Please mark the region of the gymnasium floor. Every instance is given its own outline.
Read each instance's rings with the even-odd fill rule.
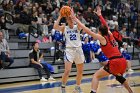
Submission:
[[[60,90],[60,85],[61,77],[60,79],[56,79],[56,81],[55,82],[51,82],[50,80],[50,82],[42,83],[39,81],[33,81],[17,83],[7,84],[1,84],[0,87],[0,93],[61,93]],[[97,93],[129,93],[123,88],[125,87],[123,87],[117,82],[116,81],[113,76],[111,76],[109,77],[103,78],[100,82],[99,86],[98,91]],[[131,86],[134,92],[135,93],[140,93],[140,71],[136,71],[132,73],[126,73],[125,76],[129,82],[129,83]],[[84,92],[85,93],[89,93],[90,91],[91,79],[92,75],[90,75],[86,76],[88,75],[84,76],[82,82],[81,87]],[[70,78],[67,84],[68,86],[66,88],[67,93],[72,93],[73,90],[75,86],[75,77],[70,77]]]

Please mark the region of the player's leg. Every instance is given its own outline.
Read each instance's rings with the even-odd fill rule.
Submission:
[[[65,52],[64,53],[64,60],[65,68],[64,72],[62,76],[62,82],[61,89],[62,93],[67,93],[65,92],[65,88],[69,75],[69,74],[71,71],[72,64],[74,59],[75,54],[73,49],[71,48],[66,48]]]
[[[82,48],[81,48],[77,49],[77,50],[74,61],[76,65],[77,71],[76,82],[76,86],[73,92],[79,93],[83,93],[81,88],[80,87],[81,82],[83,74],[83,69],[85,58],[83,53]]]
[[[83,74],[83,67],[84,63],[80,63],[82,64],[76,64],[77,72],[76,81],[76,85],[74,90],[73,93],[83,93],[81,88],[80,87],[81,82]]]
[[[126,79],[121,75],[116,75],[118,76],[115,76],[117,81],[121,83],[128,91],[129,93],[133,93],[133,92],[128,83]]]
[[[132,68],[131,67],[131,62],[132,61],[128,60],[127,61],[128,72],[133,72]]]
[[[66,88],[67,79],[68,81],[69,74],[71,70],[72,62],[66,61],[65,62],[65,70],[63,75],[62,76],[62,80],[61,91],[62,93],[66,93],[65,86]]]
[[[83,74],[83,65],[85,64],[82,63],[80,64],[76,64],[77,71],[76,82],[77,85],[80,86]]]
[[[69,75],[69,74],[71,71],[72,64],[74,59],[74,53],[73,49],[66,49],[64,53],[64,60],[65,68],[64,72],[62,76],[62,86],[65,86],[67,82]]]
[[[101,68],[93,75],[92,80],[91,89],[91,93],[96,93],[98,87],[99,81],[100,79],[106,76],[109,76],[111,74],[109,73],[102,68],[104,67]]]
[[[106,61],[102,62],[99,63],[103,66],[107,65],[108,62]]]
[[[128,93],[133,93],[133,92],[129,85],[127,81],[126,80],[123,84],[123,86],[130,92]]]
[[[72,62],[66,61],[65,63],[65,67],[64,74],[62,76],[62,86],[65,86],[67,82],[69,75],[69,74],[71,71]]]

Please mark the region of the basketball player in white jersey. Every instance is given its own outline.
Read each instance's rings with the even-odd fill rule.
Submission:
[[[66,40],[66,46],[64,59],[65,61],[65,69],[64,73],[62,77],[62,83],[61,90],[62,88],[62,93],[66,93],[65,91],[65,87],[69,76],[70,70],[71,72],[72,63],[75,62],[77,70],[76,82],[76,86],[74,90],[74,92],[79,93],[83,93],[80,87],[83,71],[83,64],[85,60],[85,58],[81,47],[82,45],[80,38],[80,30],[81,30],[76,24],[75,26],[73,20],[69,17],[66,18],[66,20],[68,24],[68,26],[63,25],[61,26],[60,27],[59,23],[62,17],[60,16],[62,15],[60,15],[57,20],[54,24],[54,29],[59,30],[57,31],[62,31],[65,36]]]

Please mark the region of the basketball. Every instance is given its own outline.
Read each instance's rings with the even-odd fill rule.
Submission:
[[[71,8],[68,6],[64,6],[60,9],[60,13],[62,17],[69,17],[71,13]]]

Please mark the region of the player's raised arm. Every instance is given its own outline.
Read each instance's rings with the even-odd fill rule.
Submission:
[[[96,7],[97,11],[95,13],[97,14],[102,24],[103,25],[104,25],[108,27],[108,26],[105,20],[102,15],[100,6],[98,6]]]
[[[59,23],[62,17],[60,16],[62,15],[60,15],[54,24],[53,28],[58,31],[60,31],[64,32],[64,28],[65,26],[64,25],[60,26]]]
[[[91,35],[95,40],[97,39],[101,42],[105,40],[103,36],[102,38],[102,36],[91,31],[90,29],[80,22],[80,20],[76,18],[75,14],[74,16],[73,8],[71,11],[71,16],[73,20],[77,23],[80,28],[84,30],[87,34]]]
[[[103,26],[104,24],[108,29],[109,33],[111,34],[111,33],[107,24],[105,20],[102,15],[100,6],[97,6],[97,11],[95,12],[98,16]]]

